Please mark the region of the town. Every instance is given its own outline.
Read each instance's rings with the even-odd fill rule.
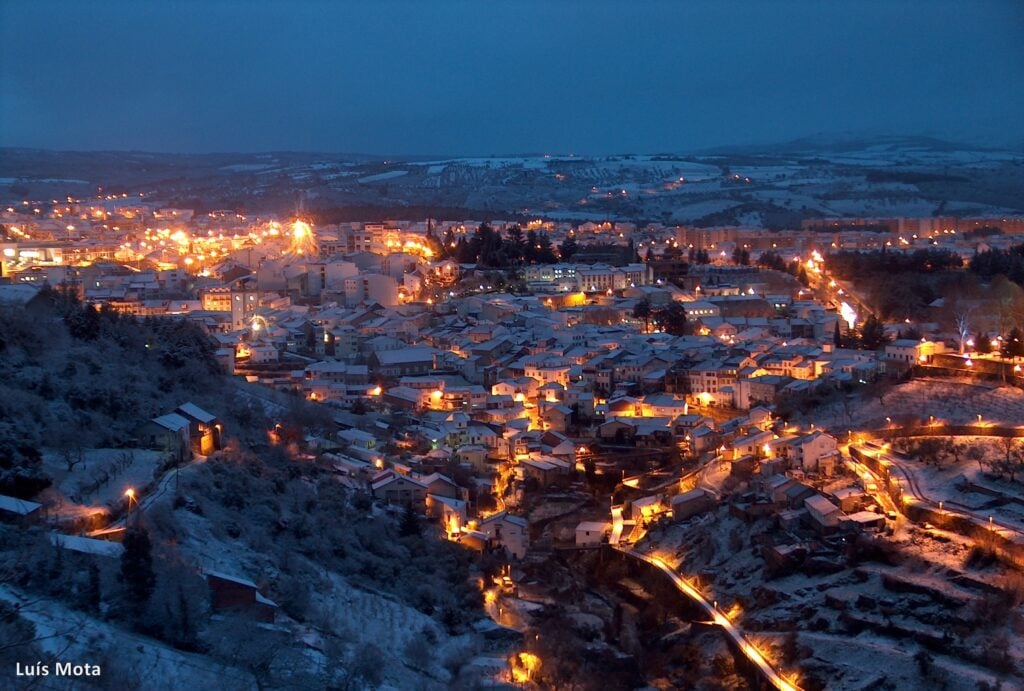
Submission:
[[[1022,5],[1018,0],[847,2],[552,2],[209,0],[194,2],[36,0],[0,3],[0,685],[18,691],[513,691],[992,691],[1024,688],[1024,124]]]
[[[437,536],[496,564],[478,585],[494,627],[513,636],[473,662],[512,683],[557,683],[562,673],[540,640],[537,607],[557,600],[558,584],[540,574],[554,554],[612,553],[626,573],[662,571],[677,584],[676,607],[701,610],[745,662],[737,673],[779,688],[811,688],[835,678],[840,661],[821,655],[799,664],[815,632],[861,630],[916,642],[915,664],[939,680],[959,673],[948,660],[935,662],[954,636],[974,675],[994,685],[1019,663],[1006,645],[995,659],[987,638],[930,629],[932,613],[896,622],[874,610],[906,593],[945,612],[1021,592],[971,573],[977,561],[1012,574],[1024,561],[1018,470],[1024,472],[1024,441],[1015,421],[1024,409],[1019,298],[987,285],[969,302],[954,294],[938,296],[912,319],[874,314],[878,299],[847,268],[859,258],[937,264],[952,274],[981,273],[979,257],[1012,256],[1024,234],[1024,218],[835,219],[787,231],[584,222],[473,220],[318,224],[311,215],[269,217],[168,207],[144,194],[13,203],[4,213],[2,303],[44,316],[56,301],[81,305],[84,330],[103,314],[188,323],[206,338],[216,363],[267,418],[265,443],[281,447],[291,463],[316,465],[345,490],[427,521]],[[132,419],[118,451],[86,447],[82,429],[49,448],[65,479],[34,497],[3,496],[0,511],[18,525],[51,525],[53,544],[103,560],[122,555],[126,529],[162,497],[181,504],[180,477],[199,461],[217,462],[232,433],[220,412],[182,401],[150,419]],[[231,572],[215,558],[201,565],[215,610],[239,610],[286,631],[289,617],[254,583],[266,574]],[[282,419],[292,400],[321,412],[322,424],[297,430]],[[785,582],[789,573],[819,580],[814,594]],[[793,609],[813,607],[820,590],[822,615],[794,622]],[[624,578],[631,589],[616,611],[636,611],[636,581]],[[898,567],[900,551],[913,551],[916,568]]]

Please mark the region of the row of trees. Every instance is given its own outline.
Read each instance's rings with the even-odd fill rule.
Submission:
[[[833,335],[833,342],[836,347],[845,348],[856,348],[868,350],[877,350],[885,345],[889,341],[882,322],[872,313],[861,325],[859,331],[849,329],[844,332],[842,328],[842,319],[837,319]]]
[[[690,331],[690,326],[686,315],[685,308],[680,302],[672,301],[667,305],[655,308],[648,300],[644,299],[637,303],[633,311],[633,318],[644,320],[644,331],[649,332],[652,324],[665,332],[674,335],[687,335]]]
[[[991,249],[977,253],[972,257],[968,265],[970,271],[987,280],[999,275],[1005,276],[1015,283],[1024,285],[1024,243],[1004,249]]]
[[[475,263],[483,267],[506,268],[525,264],[552,263],[569,259],[578,249],[575,238],[571,235],[556,249],[545,231],[525,230],[517,223],[508,227],[504,236],[488,224],[483,222],[470,237],[462,236],[457,238],[450,228],[441,242],[429,231],[426,238],[437,256],[452,259],[460,263]]]
[[[870,252],[842,251],[828,255],[828,265],[831,273],[838,279],[852,281],[861,285],[867,301],[882,319],[898,319],[914,318],[945,293],[956,288],[967,277],[962,273],[951,273],[952,269],[960,268],[964,262],[960,256],[947,250],[920,249],[910,253],[881,250]]]
[[[804,266],[798,260],[791,260],[787,261],[782,255],[774,251],[768,251],[761,253],[756,261],[758,266],[782,272],[788,273],[796,278],[805,286],[809,285],[809,279]]]
[[[991,454],[985,445],[960,441],[955,437],[923,437],[910,439],[899,439],[893,444],[900,452],[916,458],[927,465],[932,465],[940,469],[950,463],[959,464],[962,460],[978,463],[979,469],[1014,481],[1018,475],[1024,473],[1024,442],[1014,437],[1002,437],[998,438],[996,454]]]
[[[986,354],[997,352],[1005,358],[1011,358],[1024,357],[1024,332],[1018,327],[1013,327],[1006,336],[993,340],[981,331],[974,337],[975,349],[978,353]]]

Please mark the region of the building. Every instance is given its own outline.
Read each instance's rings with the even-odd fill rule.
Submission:
[[[374,497],[382,500],[389,504],[406,506],[410,506],[416,509],[425,509],[427,485],[407,476],[401,475],[389,470],[382,473],[374,478],[371,484],[371,492]]]
[[[521,559],[525,556],[529,546],[528,522],[525,518],[511,515],[506,510],[485,518],[480,522],[479,531],[487,535],[492,547],[503,547],[514,559]]]
[[[207,455],[218,449],[222,448],[222,441],[223,423],[214,415],[190,402],[187,402],[175,409],[174,413],[183,417],[189,421],[190,443],[193,453]]]
[[[575,544],[578,546],[590,546],[599,545],[606,541],[612,529],[612,524],[609,522],[593,521],[583,521],[576,526],[575,531]]]
[[[422,346],[413,346],[396,350],[376,351],[371,354],[369,360],[370,370],[377,375],[383,377],[395,377],[426,374],[433,369],[436,352],[434,348]]]
[[[256,584],[246,579],[215,571],[204,571],[211,594],[211,606],[214,612],[233,612],[242,614],[262,623],[274,623],[278,605],[271,600],[260,594]]]
[[[135,435],[140,444],[146,448],[163,450],[176,460],[181,461],[191,457],[191,423],[188,419],[176,413],[170,413],[152,419],[136,428]]]

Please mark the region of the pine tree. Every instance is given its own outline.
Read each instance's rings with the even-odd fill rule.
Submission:
[[[153,592],[156,580],[152,562],[151,543],[145,528],[131,527],[126,531],[123,543],[124,551],[121,556],[120,571],[120,579],[124,586],[130,607],[137,613],[141,611]]]
[[[649,332],[649,323],[652,312],[651,304],[647,299],[643,299],[636,304],[633,311],[633,317],[644,321],[644,333]]]
[[[986,354],[991,353],[992,349],[991,343],[988,335],[980,331],[975,338],[975,347],[977,351],[982,354]]]
[[[886,338],[883,325],[872,313],[865,321],[861,328],[861,344],[864,349],[871,350],[876,350],[886,342]]]
[[[843,345],[843,341],[841,332],[840,321],[838,318],[835,323],[833,338],[833,343],[836,348],[841,348]]]
[[[92,611],[98,611],[102,600],[102,592],[100,574],[98,566],[94,563],[90,563],[88,570],[88,582],[85,596],[85,600],[87,608]]]
[[[559,252],[561,260],[566,261],[568,260],[577,252],[578,248],[577,242],[574,236],[570,235],[563,241],[559,247]]]
[[[1015,358],[1024,356],[1024,333],[1019,327],[1013,327],[1007,335],[1003,343],[1002,350],[1003,357]]]
[[[668,306],[659,311],[658,318],[664,331],[672,335],[680,336],[688,334],[688,322],[685,309],[681,303],[673,301]]]
[[[400,535],[404,537],[411,536],[416,536],[420,535],[420,526],[419,517],[415,511],[411,504],[406,504],[400,523],[399,528]]]

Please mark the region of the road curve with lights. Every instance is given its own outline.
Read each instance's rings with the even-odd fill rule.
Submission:
[[[694,587],[677,573],[660,558],[624,548],[615,547],[620,552],[658,568],[672,580],[676,588],[701,607],[713,621],[717,625],[728,635],[751,663],[758,667],[767,681],[781,691],[799,691],[799,687],[783,677],[753,645],[747,640],[742,631],[738,628]]]
[[[866,448],[859,446],[855,446],[863,455],[874,454],[877,459],[886,461],[901,475],[905,485],[913,497],[920,502],[949,514],[958,514],[972,519],[977,522],[984,524],[988,523],[1007,531],[1019,537],[1024,537],[1024,532],[1018,527],[985,514],[978,513],[965,506],[954,501],[945,500],[940,502],[925,495],[921,489],[914,470],[906,462],[892,454],[881,449],[871,448]],[[867,469],[881,481],[878,473],[864,463]]]

